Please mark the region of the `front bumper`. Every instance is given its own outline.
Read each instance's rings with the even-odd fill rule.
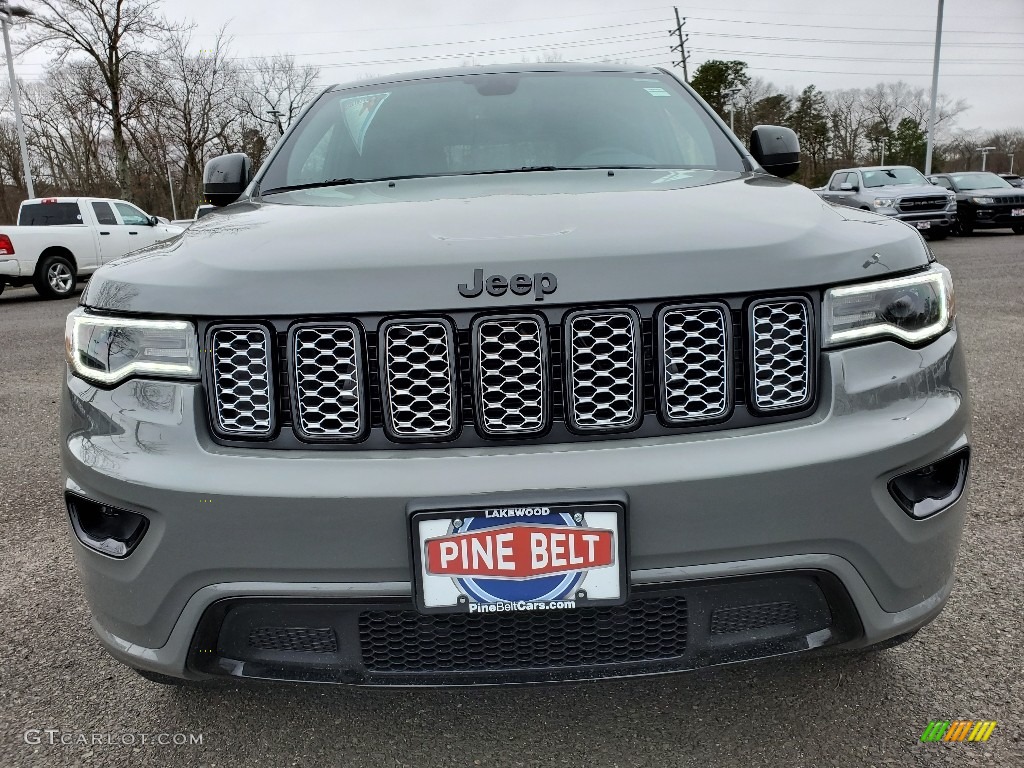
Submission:
[[[940,611],[950,591],[966,505],[962,498],[933,518],[913,521],[894,501],[885,487],[894,476],[937,460],[969,442],[969,412],[964,365],[955,328],[918,350],[888,342],[824,353],[819,410],[801,421],[736,430],[626,441],[442,451],[288,452],[220,447],[209,439],[201,390],[195,385],[136,380],[104,392],[68,375],[62,402],[62,451],[68,489],[110,505],[141,511],[151,522],[135,553],[120,561],[74,544],[98,636],[113,655],[130,665],[181,677],[202,677],[201,664],[190,660],[203,614],[224,598],[307,598],[404,603],[410,596],[408,505],[527,504],[617,496],[627,501],[631,585],[673,584],[687,589],[696,580],[813,570],[838,579],[861,629],[835,638],[853,646],[870,645],[921,627]]]

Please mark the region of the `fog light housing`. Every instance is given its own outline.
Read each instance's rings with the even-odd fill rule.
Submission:
[[[115,558],[126,558],[137,546],[145,534],[149,524],[148,518],[139,513],[117,508],[91,500],[70,492],[65,492],[65,499],[74,532],[83,545],[93,550]]]
[[[963,492],[968,474],[970,451],[969,447],[965,447],[933,463],[893,478],[888,485],[889,492],[904,511],[915,519],[923,519],[936,514],[949,507],[959,499]]]

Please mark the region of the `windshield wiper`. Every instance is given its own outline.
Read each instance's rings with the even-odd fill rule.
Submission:
[[[348,185],[373,181],[369,179],[359,179],[348,177],[350,178],[337,179],[278,187],[259,192],[261,195],[265,195],[283,192]]]

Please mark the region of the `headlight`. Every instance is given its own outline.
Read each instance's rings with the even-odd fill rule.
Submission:
[[[949,327],[955,316],[955,305],[950,272],[942,266],[934,265],[926,271],[910,276],[863,284],[834,288],[826,291],[823,309],[823,346],[827,347],[874,338],[891,337],[910,343],[918,343],[938,336]]]
[[[70,313],[67,319],[65,339],[67,360],[73,371],[83,378],[102,384],[114,384],[136,375],[147,375],[194,379],[198,377],[198,347],[195,329],[191,322],[174,320],[147,320],[93,315],[80,308]]]
[[[896,207],[897,199],[893,198],[877,198],[872,202],[876,208],[892,208]]]
[[[994,204],[994,199],[991,197],[971,197],[972,201],[976,204],[983,205],[987,205]]]

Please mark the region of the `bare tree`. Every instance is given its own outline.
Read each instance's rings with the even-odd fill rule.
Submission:
[[[290,123],[318,90],[319,68],[311,66],[297,64],[293,56],[277,56],[268,58],[258,58],[247,62],[241,68],[243,85],[236,97],[236,108],[243,117],[243,125],[250,130],[258,130],[266,136],[265,151],[269,150]],[[255,163],[263,160],[262,153],[252,158]]]
[[[198,54],[190,54],[191,29],[170,31],[165,41],[165,55],[152,66],[151,87],[157,92],[156,107],[143,118],[140,134],[135,141],[157,174],[168,164],[179,171],[181,208],[189,211],[201,201],[201,182],[203,166],[215,147],[240,119],[240,115],[231,106],[232,95],[239,90],[239,78],[227,56],[229,43],[224,28],[220,31],[211,45]]]
[[[129,188],[129,150],[126,138],[126,124],[138,113],[139,103],[131,98],[129,80],[145,69],[148,58],[153,55],[148,45],[174,27],[156,12],[160,0],[34,0],[35,12],[28,35],[22,40],[21,51],[43,46],[55,55],[53,64],[60,65],[78,54],[84,54],[97,69],[105,88],[104,107],[109,118],[116,163],[117,185],[122,195],[127,196]]]

